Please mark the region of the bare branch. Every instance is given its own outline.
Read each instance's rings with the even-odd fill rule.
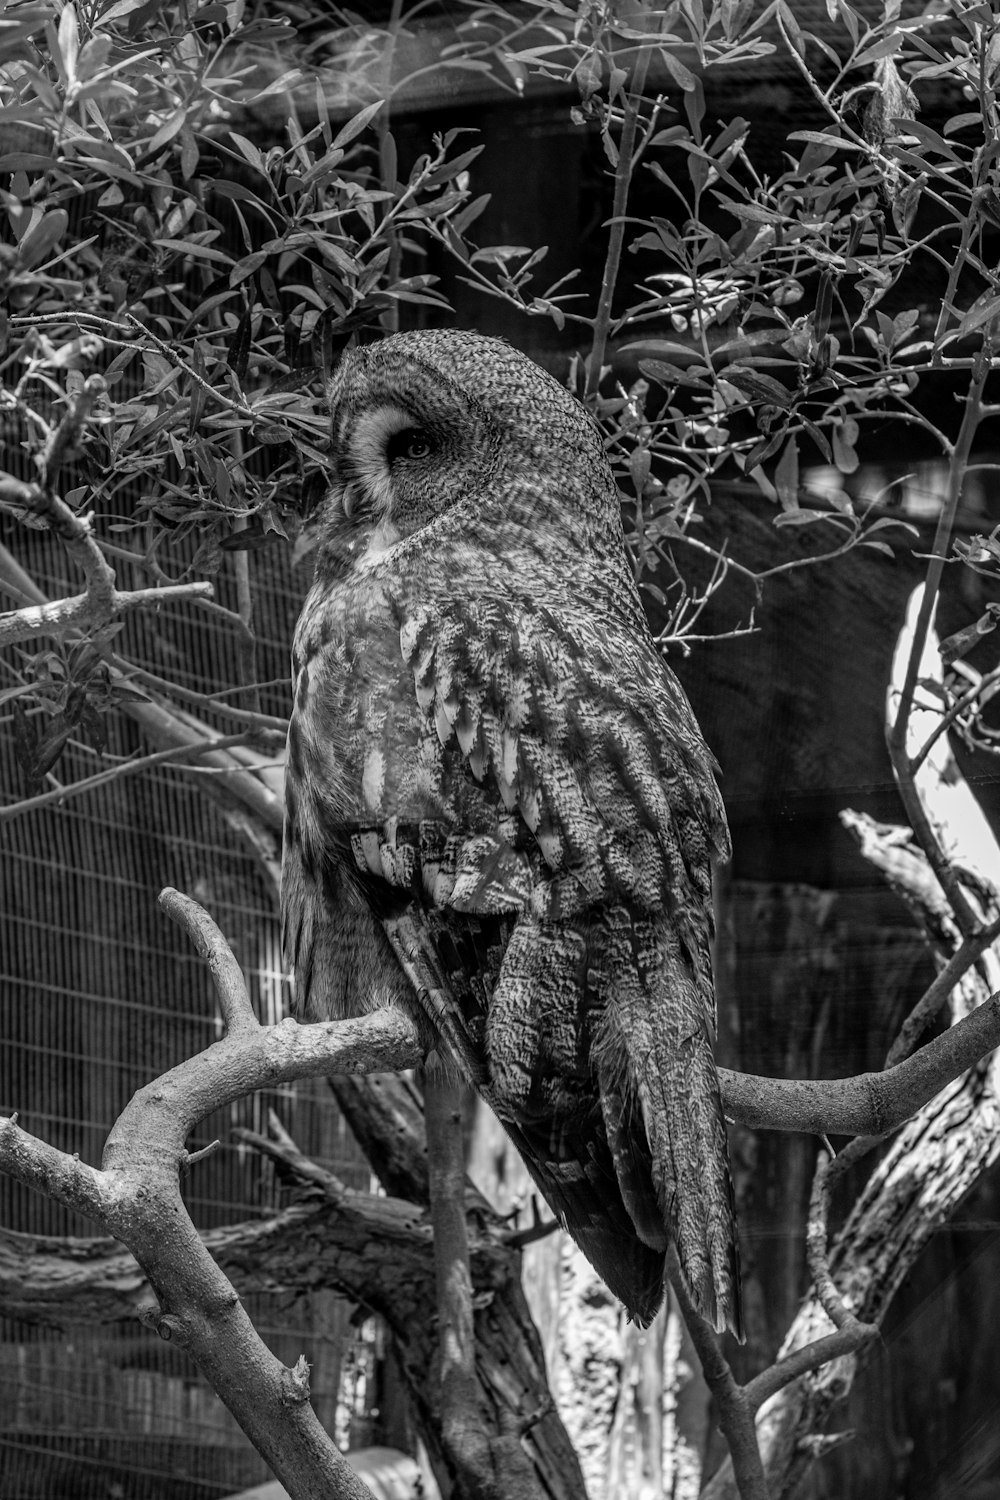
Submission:
[[[1000,918],[996,918],[979,932],[968,937],[942,969],[906,1018],[887,1056],[886,1065],[887,1069],[911,1054],[923,1032],[946,1006],[956,986],[968,970],[1000,937]]]
[[[17,1123],[17,1112],[0,1120],[0,1169],[38,1191],[86,1215],[99,1218],[103,1202],[101,1174],[74,1155],[70,1156],[25,1132]]]
[[[743,1388],[745,1398],[755,1412],[770,1398],[801,1377],[811,1373],[837,1359],[856,1354],[870,1338],[878,1337],[878,1329],[856,1321],[856,1326],[849,1329],[838,1330],[818,1338],[780,1359],[751,1380]]]
[[[295,1500],[319,1500],[332,1492],[346,1500],[371,1500],[371,1495],[328,1439],[309,1405],[306,1367],[285,1368],[262,1344],[230,1283],[210,1255],[187,1214],[179,1190],[179,1169],[186,1161],[185,1141],[192,1127],[209,1112],[266,1083],[342,1066],[354,1071],[413,1065],[421,1054],[415,1028],[401,1012],[384,1010],[357,1022],[301,1027],[290,1021],[265,1030],[255,1021],[236,962],[217,927],[195,903],[168,891],[163,904],[191,933],[212,969],[229,1029],[222,1041],[138,1091],[110,1132],[100,1173],[28,1136],[12,1119],[0,1126],[0,1167],[31,1186],[88,1214],[130,1248],[145,1272],[160,1304],[147,1318],[159,1335],[186,1348]]]
[[[233,1038],[246,1034],[256,1034],[261,1028],[252,1008],[242,970],[216,923],[198,903],[169,886],[160,893],[159,905],[172,919],[185,929],[209,968],[215,985],[228,1036]]]
[[[831,1275],[827,1255],[830,1181],[829,1158],[821,1152],[815,1170],[807,1227],[807,1248],[808,1262],[815,1292],[823,1309],[837,1330],[854,1336],[859,1346],[867,1339],[877,1337],[877,1327],[861,1323],[844,1301]]]
[[[266,1136],[245,1127],[238,1127],[232,1132],[235,1137],[270,1159],[281,1163],[295,1173],[302,1182],[319,1189],[329,1202],[341,1207],[349,1201],[350,1194],[344,1183],[331,1171],[305,1155],[284,1127],[274,1110],[269,1110],[268,1122],[270,1135]]]
[[[737,1383],[727,1359],[723,1356],[719,1339],[710,1325],[696,1310],[688,1293],[675,1251],[670,1250],[668,1260],[668,1272],[671,1285],[698,1356],[704,1377],[717,1405],[719,1425],[729,1446],[732,1469],[740,1500],[770,1500],[757,1441],[752,1408],[744,1388]]]
[[[102,585],[81,595],[75,595],[42,605],[30,606],[0,615],[0,647],[7,646],[72,629],[87,630],[101,627],[119,615],[137,610],[155,610],[180,600],[210,599],[214,587],[209,581],[195,581],[190,583],[131,591],[118,591],[112,585],[107,589]]]
[[[61,786],[53,790],[0,807],[0,825],[49,805],[61,805],[68,800],[86,793],[108,783],[161,765],[182,764],[219,751],[246,743],[247,734],[209,739],[200,744],[182,745],[175,748],[118,761],[99,773]]]
[[[1000,992],[911,1057],[886,1070],[839,1080],[779,1080],[719,1070],[726,1116],[750,1128],[797,1131],[821,1135],[881,1135],[899,1127],[949,1083],[972,1067],[1000,1044]]]

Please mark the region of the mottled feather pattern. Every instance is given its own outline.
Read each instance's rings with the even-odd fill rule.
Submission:
[[[673,1240],[696,1304],[719,1326],[741,1326],[732,1201],[712,1045],[715,1020],[710,956],[712,860],[726,856],[729,842],[712,763],[684,695],[649,635],[625,556],[617,496],[595,425],[568,393],[507,345],[468,334],[399,335],[346,356],[330,391],[338,461],[314,584],[296,631],[283,893],[286,952],[295,969],[297,1003],[307,1016],[355,1014],[381,1004],[416,1005],[431,1045],[443,1046],[506,1127],[542,1193],[632,1315],[647,1322],[662,1300],[665,1247]],[[385,474],[372,475],[379,433],[384,412]]]

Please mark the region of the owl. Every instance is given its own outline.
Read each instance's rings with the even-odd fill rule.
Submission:
[[[649,633],[625,550],[618,494],[597,425],[568,390],[504,342],[470,333],[430,331],[394,335],[345,354],[329,387],[335,465],[321,520],[315,578],[295,631],[282,884],[283,935],[300,1014],[310,1019],[351,1016],[394,1004],[416,1015],[427,1039],[496,1113],[548,1204],[633,1319],[648,1324],[663,1299],[666,1250],[673,1243],[694,1304],[719,1329],[742,1330],[734,1210],[713,1045],[712,865],[728,855],[728,834],[711,758],[684,694]]]

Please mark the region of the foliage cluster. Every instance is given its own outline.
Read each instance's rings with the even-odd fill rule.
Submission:
[[[153,586],[218,571],[224,551],[281,542],[320,494],[328,455],[318,384],[347,338],[449,314],[427,260],[431,250],[482,292],[576,336],[580,359],[570,377],[599,414],[626,494],[637,568],[669,612],[665,637],[693,638],[705,595],[685,588],[682,545],[708,551],[698,528],[714,486],[746,481],[768,497],[780,527],[823,526],[832,552],[899,539],[882,507],[849,494],[865,425],[890,421],[915,429],[948,460],[954,437],[921,396],[924,378],[972,371],[991,337],[1000,294],[990,239],[998,224],[997,23],[989,7],[956,1],[904,19],[893,4],[872,19],[839,2],[822,37],[805,32],[784,0],[762,9],[735,3],[572,7],[548,0],[521,9],[471,3],[433,33],[433,62],[413,50],[429,21],[397,4],[380,25],[337,11],[296,43],[303,67],[285,68],[302,10],[116,0],[111,4],[6,4],[0,42],[1,291],[0,421],[30,478],[65,403],[93,371],[105,387],[64,495],[74,509],[95,510],[107,556],[135,558]],[[473,191],[479,145],[448,131],[401,176],[391,121],[421,73],[437,69],[521,96],[539,84],[564,89],[578,128],[599,134],[614,192],[602,286],[587,289],[568,277],[536,290],[546,247],[476,244],[473,232],[487,200]],[[816,109],[818,128],[792,131],[778,169],[761,167],[748,119],[712,120],[713,87],[778,50],[795,68]],[[639,174],[655,184],[657,211],[638,219],[629,204]],[[946,112],[939,129],[920,118],[922,89]],[[817,464],[840,476],[811,496],[806,480]],[[715,591],[739,558],[718,558],[708,591]],[[24,519],[21,491],[6,485],[6,510]],[[171,549],[193,531],[197,548]]]
[[[746,474],[779,508],[780,525],[831,524],[851,539],[882,546],[887,518],[857,514],[845,490],[828,486],[819,505],[803,491],[800,470],[820,462],[853,473],[862,425],[887,418],[922,428],[947,455],[949,439],[917,401],[922,376],[969,365],[1000,304],[994,260],[982,240],[997,226],[996,23],[988,6],[952,3],[933,32],[922,14],[903,20],[890,5],[872,25],[847,4],[831,7],[844,44],[803,32],[789,5],[686,4],[663,11],[537,3],[516,24],[503,7],[470,6],[441,55],[441,68],[482,70],[518,93],[540,76],[576,90],[579,127],[599,132],[616,188],[604,285],[593,294],[559,282],[534,293],[544,246],[477,246],[469,236],[485,200],[471,196],[477,147],[443,135],[400,181],[390,118],[391,94],[406,95],[392,63],[417,20],[396,10],[382,28],[339,17],[340,29],[312,40],[313,74],[279,69],[295,32],[287,15],[253,13],[240,3],[187,6],[122,0],[107,6],[8,5],[0,41],[0,171],[4,176],[4,423],[32,452],[46,440],[52,410],[94,369],[108,390],[71,503],[95,506],[114,528],[142,528],[142,554],[154,582],[163,539],[197,527],[201,545],[189,567],[211,574],[237,531],[281,537],[290,505],[325,464],[323,421],[311,382],[352,332],[395,326],[401,309],[440,318],[448,307],[421,264],[430,241],[444,248],[482,291],[580,333],[581,385],[597,405],[628,490],[635,495],[637,553],[646,564],[696,525],[713,483]],[[781,171],[759,171],[748,120],[710,121],[705,87],[783,47],[828,123],[791,134]],[[920,86],[945,80],[959,94],[940,131],[918,118]],[[913,292],[921,259],[946,282],[932,333]],[[663,209],[641,222],[629,216],[629,188],[640,170],[658,182]],[[331,122],[328,99],[348,96],[344,68],[371,99],[345,121]],[[249,139],[246,121],[281,106],[284,143]],[[642,379],[609,391],[608,350],[637,359]],[[633,296],[622,295],[622,247],[653,267]],[[903,274],[902,307],[881,311]]]

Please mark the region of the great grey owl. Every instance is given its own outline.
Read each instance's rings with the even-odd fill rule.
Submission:
[[[716,1326],[740,1332],[741,1314],[732,1191],[712,1043],[715,1007],[710,956],[712,859],[728,855],[728,835],[712,761],[682,690],[653,642],[625,552],[619,500],[598,427],[574,397],[526,357],[499,340],[454,331],[399,334],[345,354],[329,387],[335,462],[314,579],[293,640],[294,707],[289,734],[282,900],[286,957],[295,970],[297,1007],[308,1019],[339,1017],[394,1003],[420,1015],[428,1036],[498,1115],[544,1197],[630,1315],[645,1325],[662,1302],[667,1243],[674,1242],[693,1301]]]

